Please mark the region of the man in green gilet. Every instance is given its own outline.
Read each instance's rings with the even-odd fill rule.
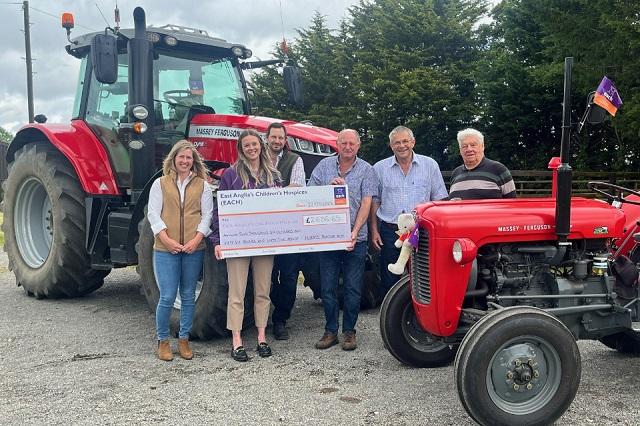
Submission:
[[[278,340],[287,340],[289,336],[286,323],[290,316],[295,302],[300,259],[300,254],[295,253],[291,254],[284,254],[275,256],[272,277],[271,300],[274,306],[272,317],[274,338]],[[288,149],[286,129],[281,123],[274,122],[268,127],[266,135],[268,146],[268,153],[273,165],[281,172],[283,186],[305,186],[305,173],[302,158]]]

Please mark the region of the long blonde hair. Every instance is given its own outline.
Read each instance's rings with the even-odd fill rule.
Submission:
[[[280,172],[272,165],[263,141],[258,132],[252,129],[246,129],[239,135],[237,142],[237,148],[238,158],[234,165],[236,171],[242,182],[245,189],[249,188],[250,176],[255,180],[257,187],[261,184],[265,184],[271,188],[281,181]],[[252,173],[249,162],[242,150],[242,140],[248,136],[253,136],[258,138],[261,148],[259,160],[259,165],[257,175]]]
[[[177,172],[175,168],[175,158],[179,152],[185,149],[190,149],[193,157],[192,172],[199,177],[206,180],[209,172],[203,161],[202,157],[198,151],[195,148],[192,142],[182,139],[175,144],[163,162],[163,175],[168,176],[168,175],[177,176]]]

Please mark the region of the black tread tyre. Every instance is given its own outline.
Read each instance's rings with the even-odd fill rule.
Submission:
[[[476,323],[466,335],[458,351],[454,366],[457,390],[460,400],[468,414],[481,425],[544,425],[553,423],[566,411],[577,393],[581,375],[581,359],[575,338],[562,322],[555,317],[537,308],[516,306],[491,312]]]
[[[404,276],[387,292],[380,309],[380,326],[381,336],[385,346],[393,356],[401,362],[410,366],[423,368],[428,367],[436,367],[449,364],[454,358],[457,347],[442,342],[429,333],[421,329],[416,320],[411,297],[409,280],[409,276]]]
[[[632,355],[640,355],[640,333],[630,330],[603,337],[599,340],[608,347],[616,350],[621,353]]]
[[[84,201],[85,194],[72,167],[63,155],[52,146],[42,143],[29,143],[16,152],[14,161],[10,164],[8,177],[3,184],[5,197],[2,203],[4,218],[2,227],[5,237],[5,249],[9,259],[9,269],[13,271],[18,285],[22,286],[28,295],[43,298],[78,297],[94,291],[103,285],[105,277],[110,270],[92,270],[89,256],[85,248],[86,217]]]
[[[226,261],[216,261],[211,245],[207,239],[203,265],[203,277],[198,286],[196,297],[194,318],[190,337],[194,339],[209,339],[215,337],[225,336],[229,334],[226,328],[226,317],[228,294],[228,287]],[[136,248],[138,252],[138,270],[142,283],[142,291],[148,303],[150,310],[155,313],[159,297],[159,290],[157,285],[153,263],[153,251],[154,237],[148,220],[144,218],[139,225],[139,240]],[[243,323],[244,328],[253,325],[253,287],[250,275],[245,300],[245,317]],[[170,327],[173,336],[179,329],[179,293],[171,316]]]

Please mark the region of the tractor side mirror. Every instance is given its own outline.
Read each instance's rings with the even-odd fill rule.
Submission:
[[[108,84],[112,84],[117,81],[118,63],[118,59],[117,40],[115,36],[104,34],[98,34],[92,39],[91,46],[91,58],[94,74],[97,80],[101,83]]]
[[[285,87],[289,98],[289,101],[293,104],[297,106],[302,106],[304,101],[303,97],[302,82],[300,70],[297,66],[293,65],[285,65],[283,69],[283,74]]]

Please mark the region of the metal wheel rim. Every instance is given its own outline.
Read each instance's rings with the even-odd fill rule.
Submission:
[[[27,265],[32,268],[38,268],[44,264],[50,253],[53,239],[53,216],[51,210],[51,202],[44,186],[40,180],[33,176],[24,181],[17,192],[13,221],[16,240],[20,254]]]
[[[435,352],[444,349],[446,345],[434,339],[432,335],[421,329],[417,322],[417,320],[411,302],[403,309],[401,325],[401,331],[404,337],[404,340],[412,347],[422,352]]]
[[[562,374],[562,368],[559,353],[544,339],[537,336],[528,335],[514,338],[502,345],[494,354],[487,368],[486,379],[487,390],[491,399],[499,409],[509,414],[521,416],[533,413],[543,408],[552,400],[560,386]],[[516,377],[509,378],[509,373],[513,374],[517,366],[518,359],[522,367],[526,362],[532,375],[532,379],[524,383]]]
[[[203,289],[205,273],[204,263],[203,261],[203,265],[201,273],[196,285],[196,289],[195,294],[194,303],[196,303]],[[181,308],[181,298],[180,293],[178,289],[174,303],[174,308],[180,310]],[[158,283],[158,279],[155,266],[155,262],[152,261],[153,272],[156,285],[159,292],[160,290]]]

